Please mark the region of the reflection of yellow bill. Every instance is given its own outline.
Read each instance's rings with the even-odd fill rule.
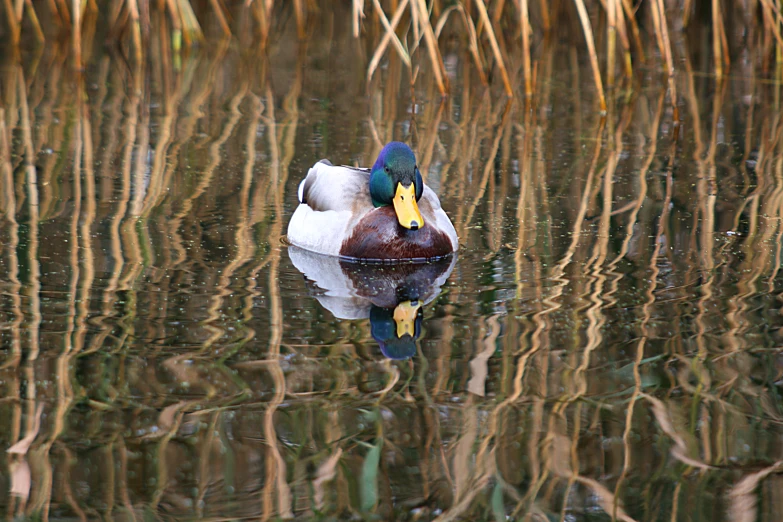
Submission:
[[[415,186],[412,182],[408,187],[404,187],[401,183],[398,183],[395,196],[393,200],[394,208],[400,225],[409,229],[416,230],[423,227],[424,223],[416,201],[415,192]]]
[[[415,322],[418,310],[421,306],[420,301],[404,301],[397,305],[394,311],[393,317],[396,324],[396,334],[399,339],[404,335],[407,334],[413,337],[415,330]]]

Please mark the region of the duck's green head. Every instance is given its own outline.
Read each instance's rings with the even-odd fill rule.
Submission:
[[[375,207],[393,205],[400,225],[408,229],[416,230],[424,226],[424,222],[418,207],[417,201],[422,197],[423,189],[423,181],[417,165],[414,153],[406,144],[399,142],[390,142],[381,151],[372,169],[370,179],[370,194]]]

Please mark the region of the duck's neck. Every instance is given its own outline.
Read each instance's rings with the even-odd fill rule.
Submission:
[[[393,200],[393,183],[390,177],[382,169],[374,169],[371,174],[369,183],[370,194],[372,202],[375,208],[391,205]]]

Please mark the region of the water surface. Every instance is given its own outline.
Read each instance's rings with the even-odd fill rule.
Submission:
[[[0,86],[0,443],[0,505],[8,518],[75,519],[261,519],[742,521],[781,519],[781,395],[783,180],[779,86],[738,67],[723,85],[691,66],[700,56],[682,48],[677,82],[682,125],[676,128],[666,83],[655,69],[638,71],[641,80],[612,92],[607,118],[598,115],[584,57],[567,45],[547,44],[536,57],[536,103],[531,107],[480,85],[466,52],[446,53],[453,94],[442,102],[432,82],[421,81],[411,90],[408,73],[396,58],[384,63],[369,87],[365,80],[367,50],[350,36],[350,17],[327,16],[306,43],[298,44],[290,22],[266,55],[219,45],[182,57],[178,67],[159,58],[135,69],[119,53],[96,48],[81,79],[69,66],[66,47],[4,61]],[[460,236],[460,254],[443,265],[393,269],[299,259],[283,238],[303,174],[319,158],[366,167],[392,138],[412,144],[426,182],[438,193]],[[521,63],[509,62],[519,86]]]

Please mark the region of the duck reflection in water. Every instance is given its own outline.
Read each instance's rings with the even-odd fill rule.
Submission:
[[[412,358],[417,351],[416,342],[421,333],[424,306],[431,302],[440,294],[441,288],[451,273],[456,261],[456,255],[425,263],[365,264],[313,253],[290,245],[288,251],[292,263],[306,277],[311,293],[321,305],[339,319],[355,320],[369,318],[371,326],[371,335],[378,343],[383,354],[390,359],[402,360]]]

